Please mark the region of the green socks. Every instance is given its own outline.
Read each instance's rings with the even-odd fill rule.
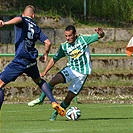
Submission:
[[[62,108],[66,109],[70,104],[71,103],[67,104],[63,101],[60,105]],[[52,115],[58,115],[58,112],[56,111],[54,111]]]
[[[67,104],[63,101],[60,105],[62,108],[66,109],[70,104],[71,103]]]
[[[44,92],[42,92],[40,97],[39,98],[40,101],[43,102],[46,96]]]

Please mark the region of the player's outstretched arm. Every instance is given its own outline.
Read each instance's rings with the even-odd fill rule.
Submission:
[[[22,22],[22,18],[20,17],[16,17],[10,20],[5,22],[1,20],[0,21],[0,27],[2,27],[6,25],[12,25]]]
[[[52,58],[48,63],[44,71],[45,72],[40,73],[41,78],[42,77],[45,76],[48,71],[53,67],[56,62],[56,61]]]

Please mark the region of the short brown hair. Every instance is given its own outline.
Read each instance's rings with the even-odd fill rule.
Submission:
[[[29,5],[25,7],[24,12],[28,11],[26,10],[28,9],[33,15],[35,13],[35,9],[34,6],[30,5]]]

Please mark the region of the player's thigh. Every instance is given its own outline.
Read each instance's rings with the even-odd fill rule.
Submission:
[[[7,84],[12,81],[15,81],[19,75],[20,76],[24,71],[24,69],[22,68],[20,69],[19,65],[16,65],[16,63],[12,62],[9,64],[8,64],[0,74],[1,86],[5,84]]]
[[[61,73],[57,73],[50,81],[50,83],[52,86],[56,86],[55,85],[60,83],[64,83],[65,80],[64,79],[63,75]]]
[[[27,76],[31,77],[34,82],[37,83],[41,80],[41,79],[37,65],[35,65],[31,67],[26,70],[25,72],[27,75]]]

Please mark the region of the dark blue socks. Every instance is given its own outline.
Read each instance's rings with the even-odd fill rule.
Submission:
[[[51,91],[46,81],[42,79],[38,84],[42,91],[44,92],[51,102],[56,102],[56,100],[55,100]]]
[[[46,94],[43,92],[42,92],[40,97],[39,98],[39,99],[42,103],[46,97]],[[49,82],[48,85],[51,91],[54,89],[54,85],[53,87]]]
[[[1,87],[0,89],[0,109],[1,109],[4,99],[4,91]]]

